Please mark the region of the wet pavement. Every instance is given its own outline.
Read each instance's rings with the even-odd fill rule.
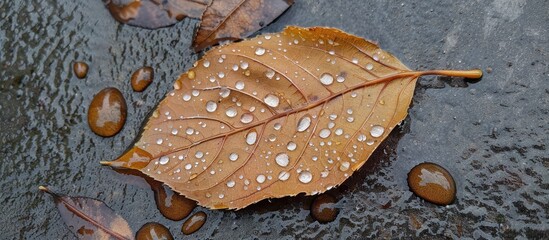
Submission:
[[[401,127],[395,130],[364,166],[339,188],[329,191],[338,199],[339,213],[334,222],[322,224],[313,220],[308,210],[313,198],[301,196],[261,202],[241,211],[212,211],[198,207],[193,212],[204,211],[209,216],[206,224],[194,235],[184,236],[180,231],[183,221],[174,222],[163,217],[155,206],[154,194],[142,178],[117,173],[108,167],[99,166],[99,161],[114,159],[131,145],[145,119],[172,86],[173,81],[200,57],[190,50],[193,31],[198,21],[187,19],[170,28],[148,30],[121,25],[113,20],[101,1],[49,1],[0,1],[0,172],[2,214],[0,221],[2,239],[73,239],[73,235],[63,223],[50,197],[38,191],[38,185],[49,185],[54,191],[100,199],[126,218],[135,232],[145,223],[153,221],[165,224],[176,238],[218,239],[367,238],[524,238],[539,239],[549,235],[549,71],[549,1],[504,0],[459,2],[453,1],[328,1],[300,0],[263,32],[281,31],[286,25],[313,26],[331,26],[376,41],[412,69],[450,68],[455,69],[481,68],[486,72],[482,80],[473,82],[457,78],[423,77],[418,83],[409,116]],[[408,191],[406,176],[411,167],[423,162],[434,162],[446,168],[456,180],[457,198],[454,204],[444,207],[425,202]],[[128,119],[121,132],[112,138],[103,138],[92,133],[87,124],[87,109],[95,93],[106,87],[115,87],[121,90],[128,104]],[[155,79],[143,93],[133,92],[130,81],[131,73],[145,65],[155,68]],[[90,66],[86,79],[78,79],[72,71],[73,61],[84,61]]]

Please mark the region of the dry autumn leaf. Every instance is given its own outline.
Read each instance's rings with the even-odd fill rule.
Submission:
[[[280,15],[293,4],[294,0],[214,0],[211,5],[207,8],[202,17],[202,21],[193,42],[194,51],[199,51],[209,46],[217,44],[219,42],[228,40],[233,41],[247,37],[257,31],[271,22]]]
[[[208,5],[210,4],[212,0],[127,0],[103,0],[113,17],[120,22],[130,25],[152,29],[170,26],[182,20],[186,17],[195,18],[200,18]]]
[[[133,233],[127,221],[101,201],[95,199],[83,197],[71,197],[57,194],[46,187],[40,185],[39,189],[49,194],[53,197],[62,218],[72,232],[80,239],[111,239],[126,240],[133,239]]]
[[[461,71],[442,70],[424,71],[411,71],[393,56],[369,41],[332,28],[311,28],[289,27],[280,33],[266,34],[252,39],[215,48],[209,52],[175,82],[174,88],[159,105],[146,125],[142,136],[132,149],[115,161],[101,163],[115,167],[136,169],[168,185],[176,191],[206,207],[217,209],[239,209],[264,199],[292,196],[302,192],[308,195],[320,193],[339,185],[364,164],[371,154],[388,135],[393,128],[406,117],[418,76],[433,74],[473,78],[479,78],[482,74],[481,70]]]

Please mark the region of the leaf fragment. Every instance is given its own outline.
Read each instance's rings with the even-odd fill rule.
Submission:
[[[95,199],[84,197],[72,197],[58,194],[52,191],[48,188],[44,186],[39,186],[40,190],[50,194],[53,198],[63,220],[72,232],[80,239],[134,239],[132,230],[126,220],[120,215],[116,213],[103,202]]]
[[[193,46],[196,52],[222,41],[233,41],[247,37],[265,26],[274,20],[293,4],[294,0],[215,0],[207,8],[202,17],[202,21],[200,25],[194,40]]]
[[[132,149],[113,162],[101,162],[108,166],[136,169],[166,184],[176,191],[206,207],[217,209],[239,209],[264,199],[296,195],[302,193],[309,195],[321,193],[339,185],[364,164],[372,153],[398,123],[406,117],[418,77],[425,75],[442,75],[481,78],[481,70],[461,71],[444,70],[412,71],[396,58],[373,43],[333,28],[316,27],[312,28],[289,27],[279,33],[266,34],[247,40],[215,48],[209,52],[175,82],[174,89],[160,103],[145,127],[142,136]]]
[[[170,26],[182,20],[187,17],[194,18],[200,18],[208,5],[211,3],[211,0],[136,0],[103,0],[113,17],[120,22],[135,26],[152,29]]]

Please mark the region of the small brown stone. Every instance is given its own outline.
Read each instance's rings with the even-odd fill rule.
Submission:
[[[100,136],[107,137],[113,136],[121,130],[125,122],[127,113],[127,106],[124,98],[121,92],[115,88],[105,88],[95,95],[90,104],[88,112],[88,122],[90,127],[93,132]]]
[[[136,234],[136,240],[172,240],[174,239],[168,228],[158,223],[154,222],[149,222],[144,225],[140,228]]]
[[[76,76],[81,79],[85,78],[87,75],[89,67],[85,62],[75,62],[73,65],[73,69]]]
[[[157,186],[152,186],[155,193],[155,198],[157,206],[161,213],[167,218],[171,220],[178,221],[183,219],[189,215],[196,206],[196,202],[185,197],[179,194],[174,192],[167,186],[163,184],[157,184]]]
[[[311,206],[311,214],[313,218],[322,223],[331,222],[335,220],[337,216],[339,211],[336,206],[337,200],[332,196],[328,194],[324,193],[316,197]]]
[[[131,83],[133,90],[137,92],[141,92],[145,90],[150,84],[153,80],[154,76],[154,69],[151,67],[144,67],[139,69],[133,73],[131,79]]]
[[[412,192],[413,192],[418,196],[432,203],[440,205],[446,205],[450,204],[454,201],[456,193],[456,186],[453,178],[447,170],[437,164],[426,162],[418,165],[411,169],[408,175],[408,184]]]
[[[202,227],[205,222],[207,218],[207,215],[203,212],[201,211],[194,214],[190,217],[184,222],[182,227],[182,231],[185,235],[189,235],[197,231]]]

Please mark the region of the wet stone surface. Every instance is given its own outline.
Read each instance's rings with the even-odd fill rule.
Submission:
[[[206,224],[191,236],[198,239],[247,239],[260,238],[275,239],[312,238],[329,239],[359,236],[366,238],[539,238],[549,235],[549,160],[547,156],[549,137],[549,74],[547,1],[499,0],[473,2],[439,1],[386,2],[303,0],[296,3],[264,32],[280,31],[287,25],[335,27],[378,42],[412,69],[448,68],[463,69],[474,68],[489,69],[481,81],[472,82],[456,78],[423,77],[419,80],[409,116],[400,128],[395,129],[364,166],[335,191],[340,209],[337,220],[322,225],[310,217],[309,207],[314,197],[296,197],[262,202],[237,212],[200,209],[209,215]],[[168,227],[177,239],[185,237],[180,231],[182,223],[165,219],[157,209],[153,192],[142,179],[118,173],[107,167],[100,166],[99,161],[117,158],[134,141],[145,118],[172,87],[175,80],[200,57],[189,49],[196,21],[186,19],[169,28],[146,30],[118,24],[100,1],[41,1],[33,5],[22,1],[1,1],[0,6],[0,120],[0,174],[2,213],[0,224],[4,226],[0,239],[73,239],[50,200],[36,190],[38,185],[48,184],[69,194],[99,198],[128,220],[134,232],[149,221],[156,221]],[[428,204],[409,191],[406,178],[409,170],[421,162],[437,162],[453,174],[457,190],[456,201],[447,207]],[[125,127],[116,136],[106,139],[92,133],[87,124],[87,111],[94,94],[107,87],[115,87],[121,90],[128,104],[128,116]],[[134,93],[127,76],[144,65],[153,67],[157,75],[144,94]],[[84,59],[94,67],[82,81],[71,81],[74,59]],[[339,81],[336,76],[324,78],[326,83]],[[269,96],[266,101],[275,105],[276,99]]]

